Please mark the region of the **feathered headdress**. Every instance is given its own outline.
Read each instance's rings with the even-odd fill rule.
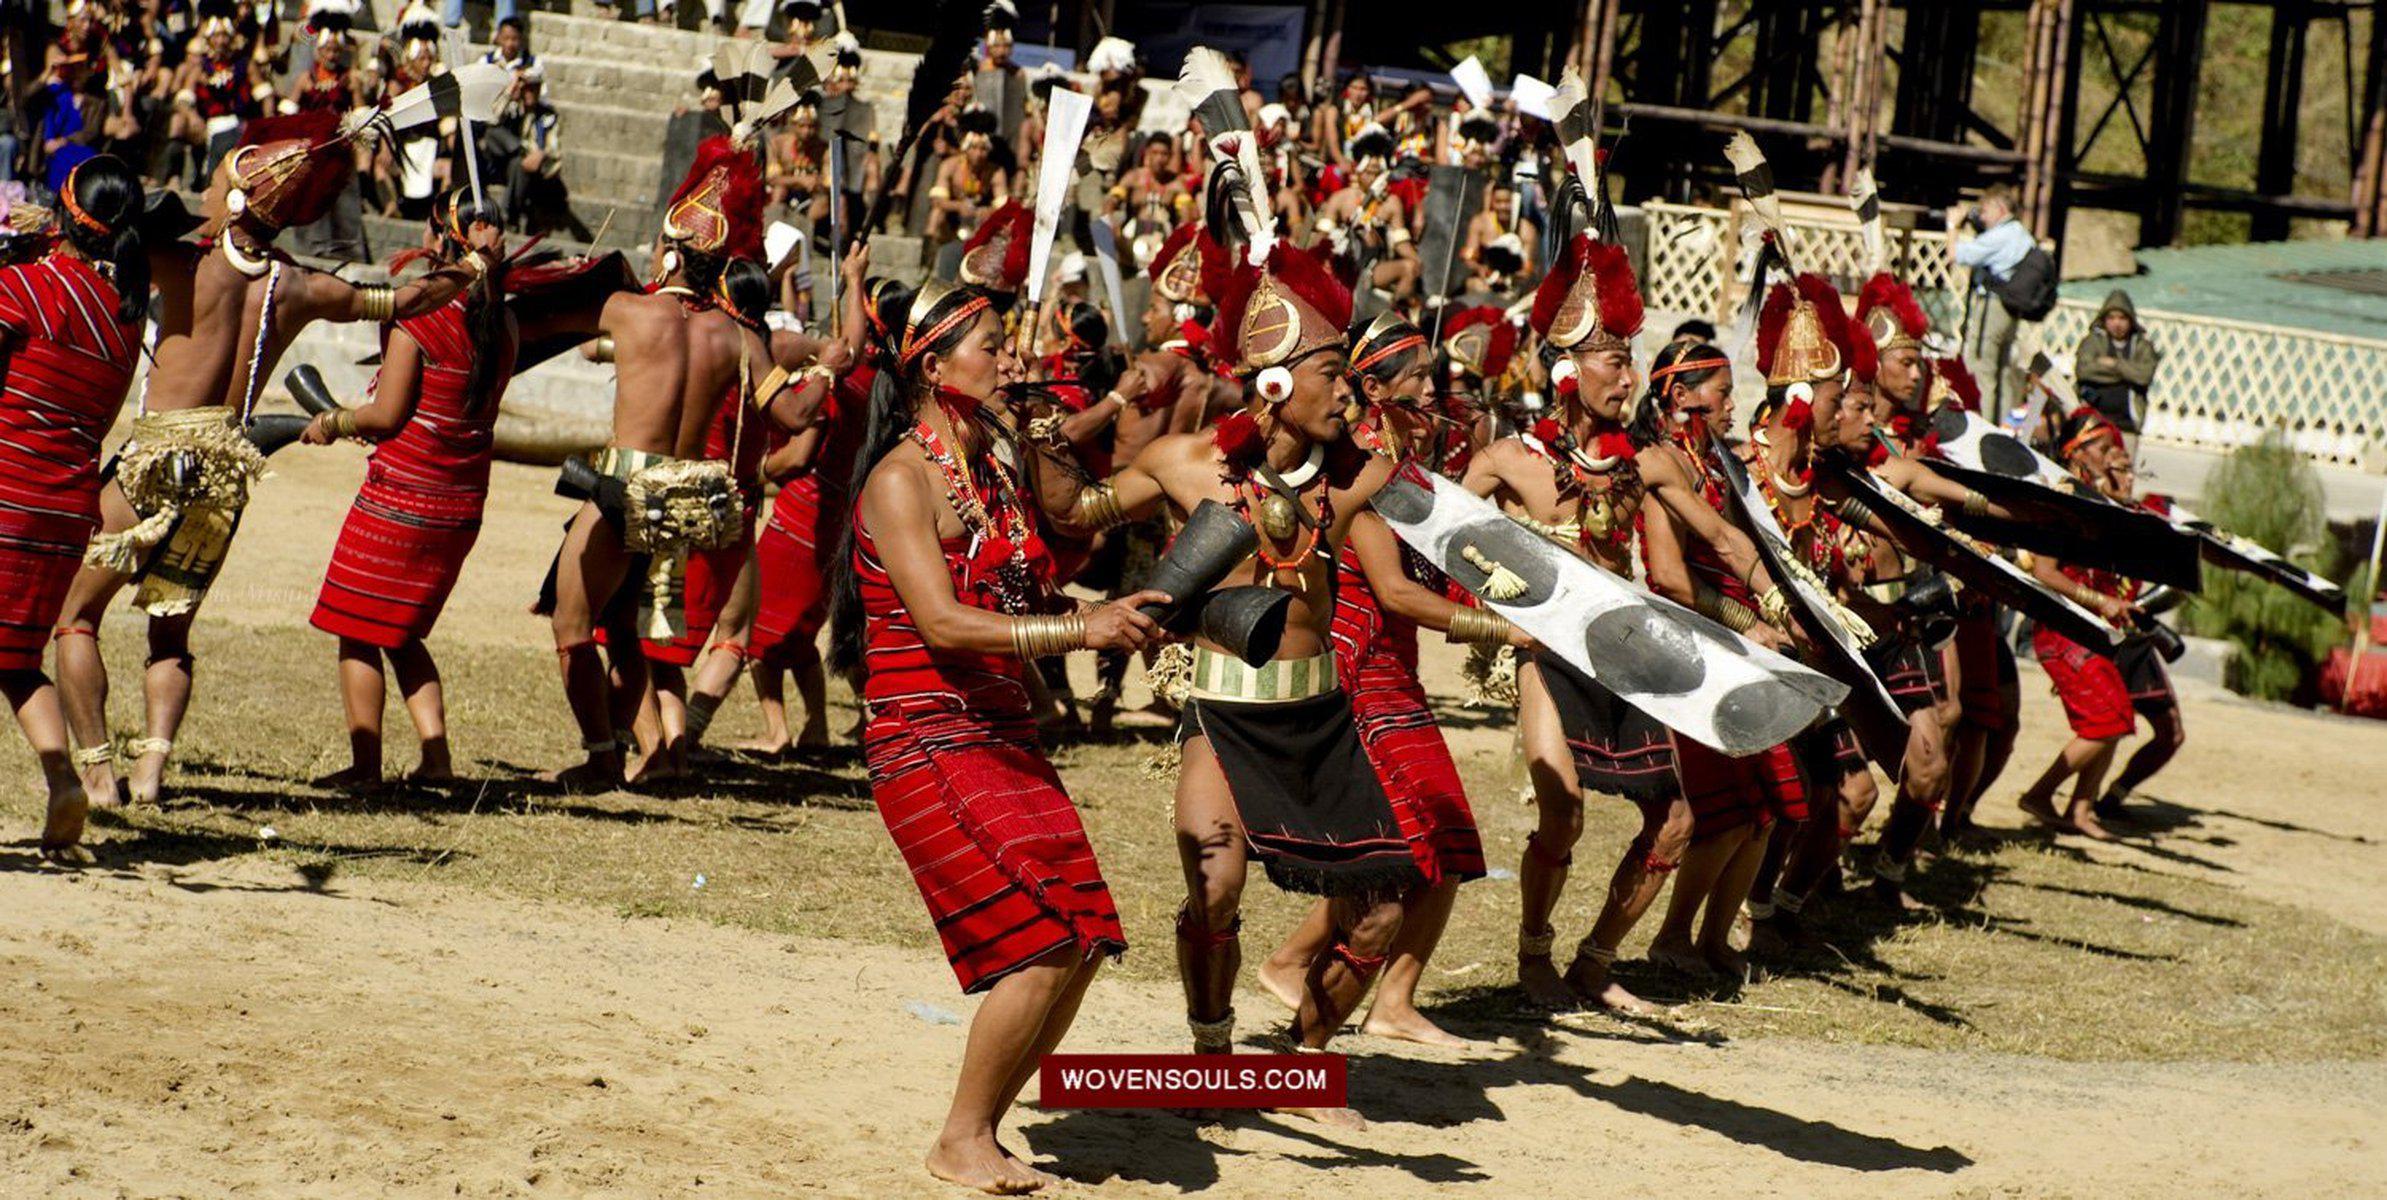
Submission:
[[[1566,243],[1536,290],[1530,316],[1532,327],[1547,341],[1563,350],[1581,345],[1588,349],[1630,348],[1631,340],[1640,330],[1644,316],[1643,305],[1627,254],[1621,246],[1593,240],[1588,234],[1578,233]]]
[[[1929,321],[1907,284],[1884,271],[1875,274],[1864,283],[1859,293],[1855,319],[1864,329],[1877,351],[1883,353],[1902,347],[1920,349],[1922,337],[1929,331]]]
[[[1850,365],[1843,349],[1847,340],[1847,321],[1836,292],[1820,277],[1805,273],[1791,282],[1776,283],[1765,295],[1757,326],[1756,364],[1770,388],[1838,380]]]
[[[1224,278],[1231,269],[1226,250],[1217,243],[1200,222],[1180,223],[1145,266],[1153,291],[1169,302],[1211,306],[1223,290]]]
[[[991,45],[999,42],[1007,44],[1013,40],[1019,20],[1019,15],[1013,0],[993,0],[983,11],[983,20],[986,31],[986,41]]]
[[[783,59],[774,56],[770,44],[760,39],[724,41],[710,60],[711,85],[722,97],[725,117],[732,122],[732,140],[741,145],[753,145],[761,132],[793,110],[819,82],[818,66],[809,55]]]
[[[1240,251],[1244,264],[1256,265],[1269,261],[1276,238],[1272,205],[1265,191],[1256,135],[1250,128],[1233,74],[1223,56],[1207,47],[1195,47],[1187,53],[1176,90],[1201,122],[1213,160],[1205,186],[1206,225],[1223,246]]]
[[[1397,149],[1397,143],[1388,129],[1379,123],[1371,122],[1360,130],[1351,140],[1349,152],[1352,157],[1364,164],[1372,161],[1376,165],[1381,166],[1390,161]]]
[[[1983,395],[1979,383],[1960,356],[1931,359],[1931,384],[1928,395],[1928,407],[1935,409],[1946,403],[1967,411],[1979,412]]]
[[[759,261],[763,253],[763,187],[759,168],[752,153],[735,145],[729,138],[717,135],[700,142],[689,171],[665,208],[661,236],[692,251],[718,257],[743,257]]]
[[[989,214],[967,240],[957,274],[962,282],[1002,295],[1016,294],[1026,281],[1033,231],[1033,211],[1010,199]]]
[[[1443,338],[1444,348],[1457,374],[1461,372],[1488,379],[1498,377],[1506,372],[1518,341],[1518,330],[1500,309],[1489,306],[1476,306],[1453,313],[1445,320]]]
[[[1211,329],[1211,352],[1239,375],[1249,377],[1289,363],[1314,351],[1344,344],[1352,310],[1351,294],[1322,262],[1289,243],[1277,242],[1261,264],[1239,263],[1227,277]]]
[[[304,29],[313,36],[318,48],[347,38],[360,7],[360,0],[308,0],[305,11]]]
[[[831,40],[832,66],[827,78],[832,81],[850,81],[858,79],[864,63],[861,42],[850,30],[840,29]],[[927,56],[923,56],[922,67],[928,66]],[[916,77],[915,88],[919,85]]]
[[[1119,37],[1107,36],[1098,41],[1087,57],[1085,68],[1099,76],[1135,74],[1138,70],[1136,49],[1133,43]]]

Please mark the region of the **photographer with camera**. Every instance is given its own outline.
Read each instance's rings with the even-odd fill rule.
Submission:
[[[2022,384],[2008,364],[2019,323],[2044,320],[2056,300],[2057,273],[2052,258],[2014,214],[2014,193],[2008,185],[1992,185],[1972,209],[1954,208],[1948,211],[1949,248],[1954,264],[1972,272],[1962,329],[1962,353],[1967,366],[1983,388],[1985,405],[1993,402],[2000,413],[2023,396]],[[1975,235],[1961,242],[1956,235],[1969,226]]]

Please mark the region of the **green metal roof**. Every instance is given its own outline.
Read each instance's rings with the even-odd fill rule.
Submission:
[[[2387,240],[2302,240],[2296,241],[2142,250],[2135,253],[2143,274],[2069,281],[2060,286],[2062,296],[2096,302],[2117,286],[2128,291],[2138,308],[2250,321],[2387,341]],[[2332,273],[2339,286],[2284,277],[2313,272]]]

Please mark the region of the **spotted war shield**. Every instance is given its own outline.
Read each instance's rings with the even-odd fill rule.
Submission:
[[[2197,538],[2146,509],[2117,504],[2103,497],[2049,487],[2034,480],[1980,471],[1951,462],[1935,462],[1932,469],[2024,518],[2020,520],[1958,514],[1949,519],[1959,530],[1981,540],[2049,555],[2063,562],[2108,570],[2130,577],[2192,591],[2202,588]]]
[[[1849,694],[1847,686],[1750,641],[1711,621],[1567,552],[1508,518],[1495,505],[1411,464],[1376,494],[1372,505],[1404,542],[1571,665],[1644,712],[1690,738],[1732,756],[1770,749],[1802,731]]]
[[[1724,482],[1730,517],[1750,536],[1770,576],[1787,589],[1792,616],[1802,628],[1812,649],[1812,661],[1826,674],[1849,687],[1849,696],[1839,707],[1869,758],[1897,777],[1902,766],[1909,735],[1908,720],[1862,654],[1862,648],[1831,613],[1829,601],[1809,572],[1791,567],[1798,555],[1742,461],[1719,444],[1711,452]]]
[[[2097,653],[2111,655],[2116,644],[2117,632],[2091,611],[2049,589],[2008,560],[1986,554],[1908,509],[1865,469],[1838,462],[1828,467],[1859,506],[1872,513],[1907,552],[1932,564],[1968,586],[1975,588]]]

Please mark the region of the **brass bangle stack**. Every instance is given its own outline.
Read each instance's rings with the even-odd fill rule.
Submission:
[[[1746,605],[1726,597],[1707,584],[1695,584],[1692,609],[1717,621],[1737,633],[1745,633],[1757,623],[1758,615]]]
[[[592,354],[593,361],[602,362],[613,362],[615,358],[615,342],[612,335],[606,334],[595,339]]]
[[[1011,621],[1010,632],[1014,651],[1021,659],[1032,660],[1083,648],[1087,639],[1086,619],[1081,613],[1016,617]]]
[[[1962,503],[1962,511],[1968,516],[1976,518],[1988,516],[1988,500],[1984,495],[1976,490],[1968,488],[1965,492]]]
[[[1128,515],[1118,499],[1115,489],[1107,483],[1096,483],[1080,491],[1072,506],[1069,524],[1081,530],[1097,531],[1112,528],[1128,522]]]
[[[1513,623],[1500,614],[1481,608],[1461,607],[1452,616],[1446,635],[1448,642],[1464,644],[1505,644],[1510,640],[1514,629]]]
[[[354,409],[342,408],[326,416],[326,429],[336,439],[354,438],[358,436],[358,423]]]
[[[359,309],[362,319],[377,322],[391,321],[395,313],[395,289],[390,284],[379,284],[361,285],[357,287]]]

